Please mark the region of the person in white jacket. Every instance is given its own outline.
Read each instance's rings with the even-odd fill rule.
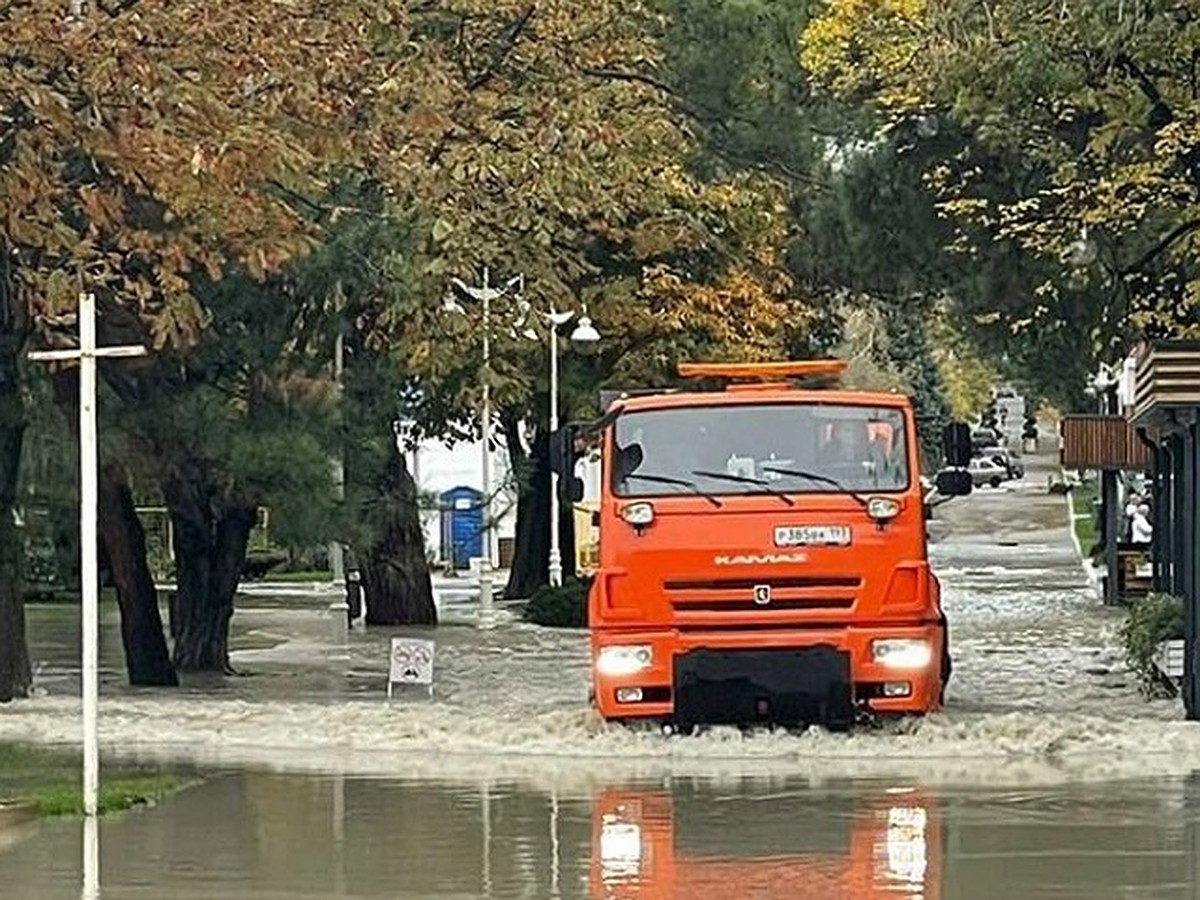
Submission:
[[[1153,534],[1153,527],[1149,520],[1149,507],[1141,503],[1136,509],[1131,522],[1131,539],[1134,544],[1150,544]]]

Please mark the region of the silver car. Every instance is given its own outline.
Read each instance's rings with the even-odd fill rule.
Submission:
[[[979,487],[983,485],[989,485],[994,488],[998,488],[1008,477],[1008,470],[987,457],[978,457],[971,460],[968,466],[968,471],[971,475],[974,486]]]

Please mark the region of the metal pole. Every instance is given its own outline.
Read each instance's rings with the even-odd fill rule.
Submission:
[[[1152,482],[1152,500],[1153,534],[1159,538],[1151,541],[1151,554],[1153,570],[1153,591],[1162,592],[1167,591],[1166,568],[1171,543],[1167,538],[1171,531],[1169,513],[1169,497],[1166,487],[1168,482],[1166,475],[1169,457],[1159,437],[1152,452],[1153,477]]]
[[[1189,515],[1185,490],[1185,447],[1183,438],[1176,433],[1171,436],[1172,458],[1172,531],[1173,545],[1170,570],[1170,592],[1176,596],[1183,596],[1183,568],[1187,553],[1185,525]]]
[[[482,288],[472,288],[457,278],[451,278],[451,284],[482,304],[483,336],[482,401],[481,421],[483,501],[483,530],[486,543],[486,552],[481,561],[479,582],[481,611],[479,625],[484,626],[490,625],[493,609],[492,582],[493,567],[497,553],[494,522],[490,440],[492,435],[490,377],[491,346],[490,333],[491,300],[504,296],[511,287],[519,284],[523,289],[523,275],[512,279],[499,290],[493,290],[490,281],[490,269],[485,267]],[[457,305],[451,304],[447,308],[454,311]]]
[[[1118,497],[1117,483],[1118,473],[1113,470],[1103,470],[1102,475],[1102,514],[1104,518],[1105,541],[1104,550],[1106,577],[1105,582],[1104,601],[1106,605],[1117,605],[1120,601],[1118,570],[1118,542],[1120,538],[1120,505]]]
[[[96,396],[96,345],[95,296],[88,293],[80,296],[79,306],[80,364],[80,409],[79,413],[81,484],[82,642],[82,689],[84,742],[83,781],[85,814],[90,817],[97,815],[99,774],[98,743],[98,561],[97,541],[98,487]]]
[[[550,544],[548,577],[550,586],[557,587],[562,585],[562,558],[560,542],[560,529],[559,474],[553,467],[550,473]],[[557,313],[552,309],[549,314],[550,392],[549,427],[551,440],[554,440],[559,427],[558,406],[558,392]]]
[[[489,269],[485,266],[482,297],[483,333],[483,370],[481,427],[482,447],[483,530],[485,551],[480,568],[480,626],[490,625],[493,617],[492,558],[492,508],[490,440],[491,428],[490,387],[490,306],[491,294]]]
[[[1185,659],[1182,691],[1187,719],[1193,721],[1200,719],[1200,661],[1197,657],[1200,634],[1200,590],[1196,542],[1197,499],[1200,495],[1200,481],[1197,477],[1198,463],[1197,425],[1195,421],[1187,421],[1183,442],[1184,499],[1182,524],[1184,555],[1176,563],[1182,566],[1183,574],[1182,598],[1184,606]]]
[[[340,541],[334,539],[329,546],[329,552],[332,581],[342,587],[344,605],[349,606],[345,593],[344,548]],[[334,369],[336,390],[339,400],[339,413],[341,406],[344,369],[344,338],[339,321],[339,330],[335,340],[335,350]],[[340,451],[334,462],[335,495],[340,504],[345,498],[345,488],[344,461]]]

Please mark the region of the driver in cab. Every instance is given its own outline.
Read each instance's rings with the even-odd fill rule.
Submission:
[[[827,437],[820,449],[818,457],[822,465],[838,468],[848,465],[860,465],[868,459],[867,449],[867,437],[862,422],[841,420],[830,424]]]

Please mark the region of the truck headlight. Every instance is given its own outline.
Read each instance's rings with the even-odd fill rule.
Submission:
[[[885,521],[896,517],[900,511],[900,504],[896,499],[885,497],[872,497],[867,500],[866,508],[869,516],[878,521]]]
[[[621,518],[629,524],[638,528],[643,528],[651,524],[654,518],[654,510],[652,504],[645,502],[637,502],[625,505],[620,512]]]
[[[927,641],[920,639],[879,639],[872,641],[871,648],[872,662],[891,668],[902,669],[921,669],[927,667],[932,659],[932,648]]]
[[[595,663],[597,671],[605,676],[622,676],[634,674],[650,667],[652,660],[652,648],[646,645],[614,645],[601,648]]]

